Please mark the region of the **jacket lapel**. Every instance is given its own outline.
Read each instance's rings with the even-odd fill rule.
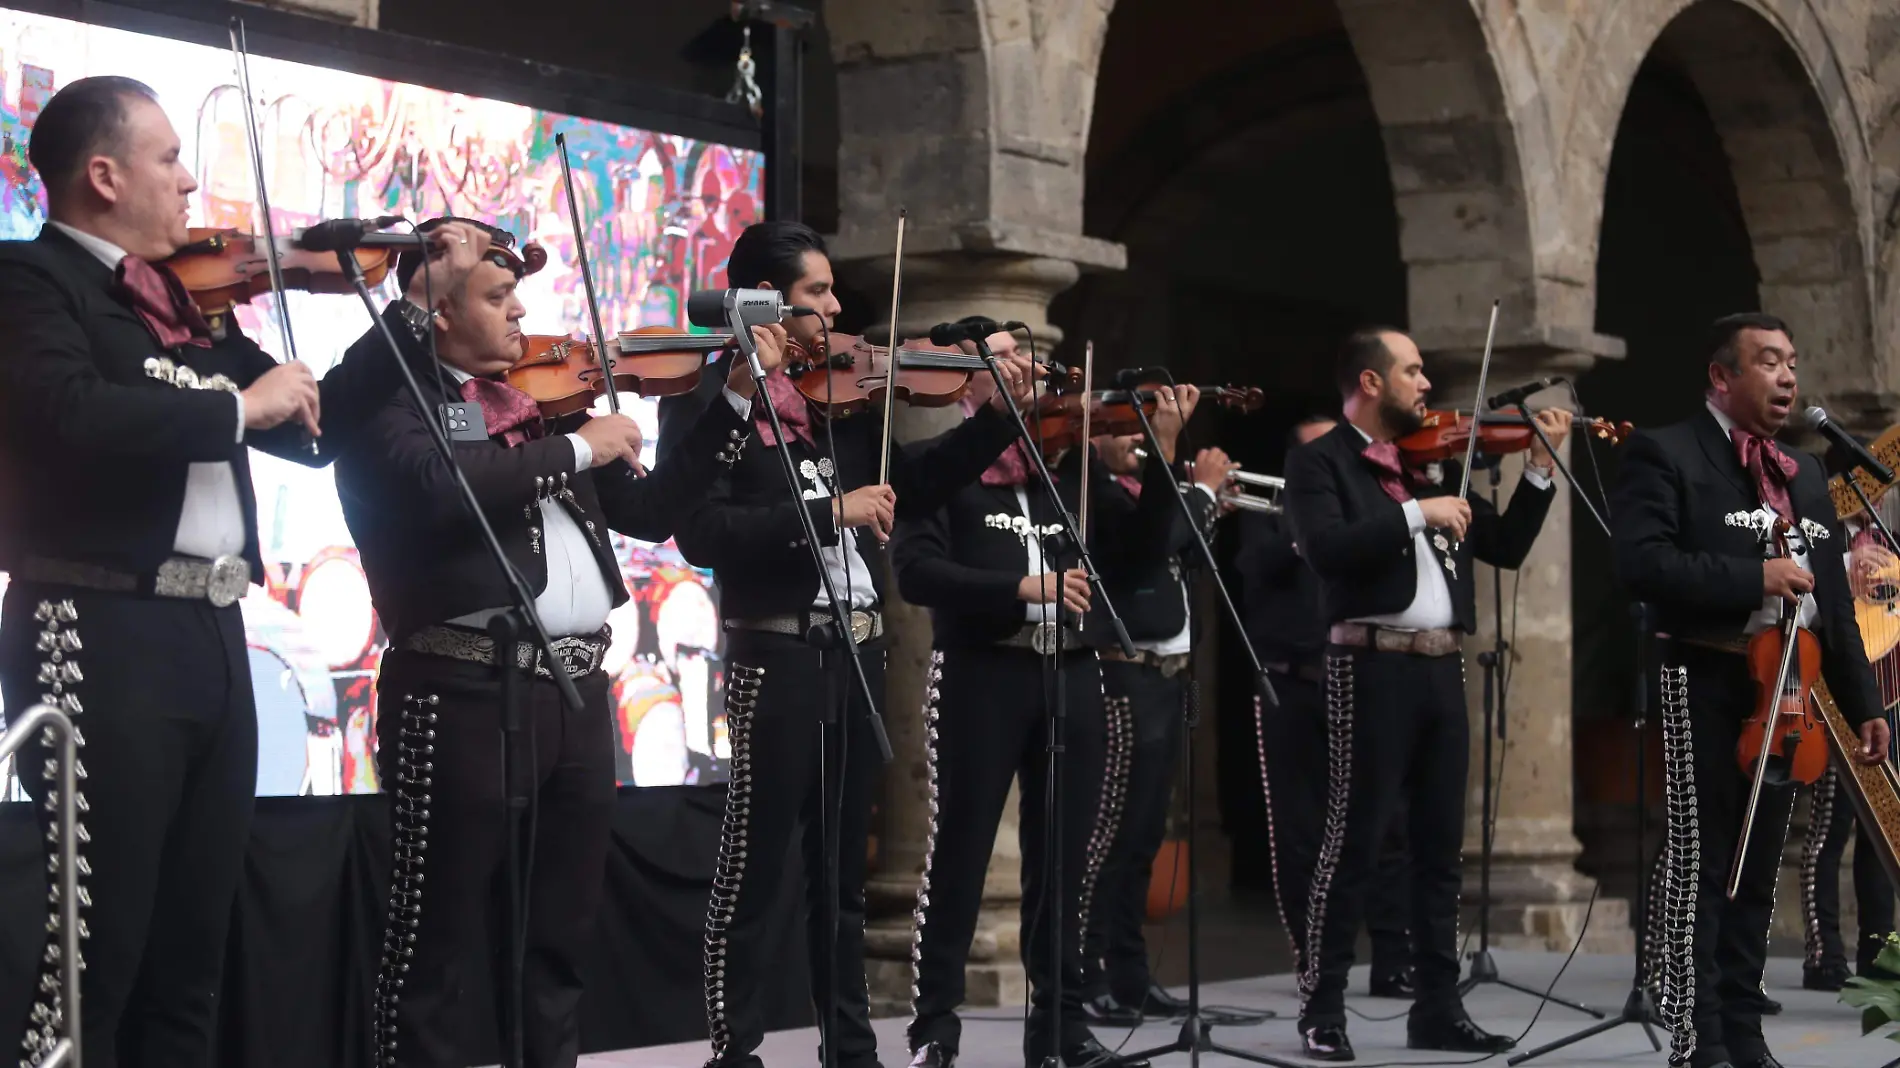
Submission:
[[[1705,408],[1692,418],[1696,436],[1713,468],[1725,476],[1748,499],[1758,501],[1759,492],[1751,483],[1736,456],[1732,443],[1712,414]]]

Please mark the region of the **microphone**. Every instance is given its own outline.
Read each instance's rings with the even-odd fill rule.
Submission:
[[[1519,405],[1530,396],[1567,380],[1560,376],[1550,376],[1514,387],[1492,396],[1486,402],[1487,409],[1492,410]]]
[[[1128,368],[1117,372],[1113,377],[1111,385],[1119,389],[1132,389],[1153,381],[1165,381],[1166,368]]]
[[[414,233],[390,234],[376,233],[406,221],[403,216],[384,216],[365,219],[348,218],[325,221],[294,231],[292,239],[296,247],[309,251],[332,252],[364,247],[414,248],[423,242],[425,236]]]
[[[985,339],[995,333],[1028,329],[1022,322],[1014,321],[1000,323],[991,320],[984,319],[969,323],[957,322],[941,323],[932,327],[928,337],[932,344],[943,346],[952,345],[965,341],[977,341]]]
[[[1834,422],[1820,406],[1811,406],[1805,410],[1804,421],[1809,428],[1820,433],[1853,460],[1853,465],[1862,469],[1882,483],[1891,483],[1895,477],[1892,469],[1877,459],[1858,439]]]
[[[694,290],[688,298],[687,309],[689,322],[696,326],[711,328],[730,328],[736,333],[748,333],[751,326],[778,323],[786,314],[782,291],[771,289]]]

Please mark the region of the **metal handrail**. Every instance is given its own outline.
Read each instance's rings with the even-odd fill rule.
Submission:
[[[80,1000],[81,939],[79,877],[76,792],[77,740],[71,718],[54,706],[38,703],[12,722],[0,739],[0,760],[14,755],[43,729],[58,738],[58,803],[53,805],[59,828],[59,910],[61,1010],[60,1028],[64,1035],[38,1060],[38,1068],[77,1068],[80,1064],[81,1007]]]

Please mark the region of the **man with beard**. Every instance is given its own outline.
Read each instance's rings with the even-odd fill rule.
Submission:
[[[1394,441],[1420,426],[1430,386],[1415,342],[1393,329],[1366,329],[1351,334],[1342,348],[1337,378],[1346,423],[1290,455],[1287,472],[1288,509],[1304,557],[1318,575],[1328,634],[1326,678],[1330,775],[1326,824],[1311,882],[1305,966],[1300,978],[1300,1028],[1307,1057],[1334,1062],[1355,1058],[1345,1030],[1343,994],[1363,906],[1392,813],[1403,805],[1413,857],[1412,938],[1415,997],[1407,1027],[1409,1048],[1484,1053],[1512,1048],[1514,1040],[1479,1029],[1466,1012],[1458,992],[1457,930],[1469,744],[1460,643],[1475,627],[1473,560],[1515,569],[1530,551],[1552,499],[1552,458],[1541,442],[1533,446],[1526,472],[1501,515],[1482,500],[1456,497],[1457,470],[1447,463],[1435,478],[1406,466]],[[1535,417],[1553,446],[1560,444],[1571,426],[1570,413],[1549,409]]]
[[[1323,687],[1327,627],[1321,610],[1317,577],[1301,556],[1290,518],[1284,513],[1247,513],[1238,517],[1240,542],[1233,561],[1240,576],[1247,632],[1279,699],[1270,709],[1257,694],[1254,698],[1255,728],[1270,844],[1274,892],[1295,956],[1296,970],[1304,970],[1309,882],[1323,836],[1328,782],[1327,727]],[[1415,992],[1409,969],[1409,880],[1402,808],[1390,822],[1364,918],[1371,945],[1370,994],[1375,997],[1410,998]],[[1314,415],[1298,423],[1289,436],[1289,453],[1335,430],[1337,420]]]
[[[1786,324],[1771,315],[1745,312],[1712,323],[1702,351],[1708,361],[1704,409],[1683,423],[1634,434],[1622,448],[1620,477],[1612,500],[1614,557],[1618,575],[1633,596],[1655,605],[1657,632],[1669,636],[1663,659],[1661,697],[1670,847],[1663,856],[1661,952],[1674,955],[1663,966],[1663,1018],[1676,1034],[1670,1063],[1705,1068],[1781,1068],[1764,1041],[1760,990],[1776,879],[1795,788],[1786,782],[1762,790],[1736,894],[1726,893],[1751,788],[1735,759],[1742,726],[1754,710],[1757,689],[1746,658],[1748,638],[1780,623],[1784,609],[1821,645],[1820,672],[1860,741],[1851,758],[1866,764],[1879,764],[1887,752],[1888,728],[1857,624],[1843,551],[1848,539],[1831,503],[1825,473],[1816,457],[1782,449],[1772,438],[1785,424],[1797,393],[1796,352]],[[1785,528],[1785,555],[1770,535]]]

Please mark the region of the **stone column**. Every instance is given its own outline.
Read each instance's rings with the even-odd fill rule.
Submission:
[[[1505,742],[1491,734],[1497,819],[1491,870],[1490,944],[1495,948],[1567,951],[1580,931],[1595,882],[1574,869],[1581,847],[1573,828],[1571,526],[1574,492],[1559,472],[1556,495],[1533,550],[1515,573],[1479,564],[1476,569],[1476,632],[1465,643],[1467,705],[1471,726],[1471,756],[1465,839],[1464,930],[1472,932],[1483,897],[1480,891],[1485,738],[1484,673],[1479,657],[1492,651],[1497,633],[1496,594],[1502,577],[1503,624],[1509,647],[1510,685],[1504,710]],[[1493,393],[1528,379],[1557,374],[1574,377],[1588,367],[1593,357],[1536,345],[1497,350],[1486,389]],[[1453,351],[1426,356],[1426,371],[1433,384],[1433,407],[1470,408],[1481,352]],[[1590,923],[1586,949],[1605,952],[1632,951],[1627,902],[1599,899]],[[1497,485],[1499,507],[1505,509],[1524,469],[1525,453],[1504,458]],[[1493,485],[1490,471],[1475,471],[1469,496],[1488,499]],[[1572,450],[1567,443],[1562,449],[1567,464]]]
[[[922,718],[925,676],[932,652],[928,612],[904,603],[891,584],[885,606],[891,637],[885,711],[895,757],[882,786],[876,865],[868,886],[867,972],[874,1012],[884,1016],[909,1013],[915,899],[928,843],[931,807]],[[901,332],[919,337],[930,325],[976,313],[1030,324],[1040,350],[1053,346],[1062,335],[1047,323],[1048,301],[1079,278],[1078,263],[1056,255],[990,255],[942,251],[904,257]],[[1026,999],[1026,980],[1020,960],[1019,916],[1021,875],[1016,791],[1011,789],[985,880],[983,908],[967,965],[967,1004],[974,1006],[1020,1004]],[[896,435],[902,442],[924,439],[951,429],[961,418],[957,407],[926,409],[905,406],[896,415]],[[864,291],[888,300],[891,269],[890,255],[853,258],[849,242],[834,244],[835,259],[862,282]]]

